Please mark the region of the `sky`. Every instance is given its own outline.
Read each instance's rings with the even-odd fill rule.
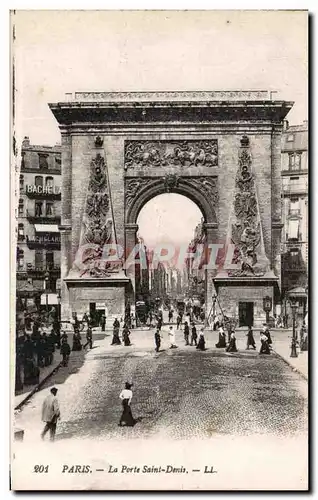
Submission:
[[[175,193],[162,194],[151,199],[143,208],[140,212],[138,218],[137,223],[139,227],[138,232],[139,236],[144,238],[146,246],[151,249],[158,243],[174,243],[177,237],[178,241],[187,244],[193,239],[195,226],[201,221],[202,214],[198,206],[186,197]],[[149,231],[149,220],[151,220],[157,231]]]
[[[46,103],[63,101],[65,93],[78,91],[209,90],[266,89],[277,91],[276,98],[295,101],[295,105],[287,117],[292,125],[300,123],[307,118],[307,16],[306,12],[278,11],[31,11],[17,11],[12,17],[16,36],[13,48],[13,54],[15,59],[16,101],[15,129],[18,143],[26,135],[30,137],[31,144],[54,144],[60,141],[59,128]],[[166,226],[166,239],[175,238],[175,223],[170,222],[167,214],[176,213],[177,206],[182,214],[186,210],[193,235],[197,207],[185,198],[179,205],[171,197],[163,201],[149,202],[140,218],[151,220],[151,230],[155,227],[160,232]],[[143,225],[143,231],[152,232]],[[178,226],[181,232],[180,220]]]

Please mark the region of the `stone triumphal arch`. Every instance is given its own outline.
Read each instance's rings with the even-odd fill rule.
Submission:
[[[280,177],[281,123],[292,106],[290,102],[272,100],[268,91],[218,91],[208,92],[75,93],[62,102],[49,105],[59,125],[62,137],[62,199],[61,252],[62,320],[68,320],[72,312],[84,313],[93,303],[97,307],[106,303],[109,315],[123,316],[127,298],[134,300],[134,267],[124,268],[125,257],[136,244],[137,218],[142,207],[151,199],[161,193],[178,193],[186,196],[197,204],[203,215],[207,243],[232,243],[236,249],[234,256],[235,268],[227,270],[223,268],[208,269],[206,273],[206,306],[210,310],[213,294],[217,294],[225,312],[232,315],[244,307],[252,312],[252,320],[256,326],[264,320],[263,298],[268,295],[274,303],[278,300],[280,287],[281,190]],[[117,244],[124,249],[124,255],[101,267],[104,246]]]

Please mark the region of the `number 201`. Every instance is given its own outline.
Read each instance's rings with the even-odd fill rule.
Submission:
[[[48,465],[44,466],[45,465],[35,465],[34,467],[34,471],[32,472],[39,473],[48,473],[49,467]]]

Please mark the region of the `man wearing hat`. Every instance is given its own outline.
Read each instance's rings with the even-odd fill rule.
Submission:
[[[60,413],[58,401],[56,396],[58,389],[54,387],[50,389],[50,393],[43,402],[42,409],[42,421],[46,423],[44,428],[41,434],[41,438],[43,439],[48,431],[50,431],[50,440],[54,442],[56,431],[57,421],[60,417]]]

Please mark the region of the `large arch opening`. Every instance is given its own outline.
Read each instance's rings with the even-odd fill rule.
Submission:
[[[146,256],[146,268],[138,263],[135,268],[135,286],[136,312],[140,317],[140,323],[146,320],[141,310],[158,312],[158,308],[163,311],[164,321],[169,321],[169,310],[173,310],[175,322],[178,310],[184,314],[190,313],[192,318],[200,322],[204,320],[203,312],[205,308],[206,281],[204,268],[188,254],[197,254],[198,258],[207,241],[204,227],[205,217],[198,205],[186,196],[176,193],[164,193],[153,197],[145,203],[138,213],[137,218],[137,240],[143,248]]]

